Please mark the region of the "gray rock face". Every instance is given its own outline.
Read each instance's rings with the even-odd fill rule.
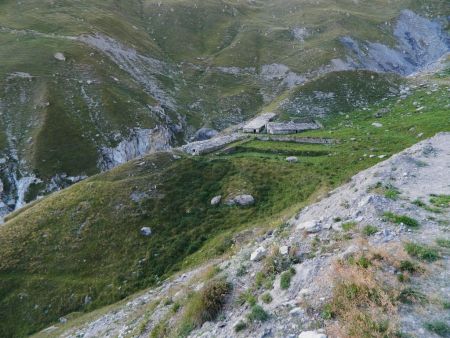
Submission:
[[[212,198],[210,203],[211,203],[212,206],[214,206],[218,205],[221,201],[222,197],[219,195],[217,196],[216,196]]]
[[[244,194],[242,195],[238,195],[234,197],[227,200],[226,204],[231,206],[235,205],[242,206],[247,206],[251,205],[255,203],[254,197],[252,195]]]
[[[450,50],[450,39],[438,22],[434,22],[420,16],[409,10],[403,10],[398,18],[394,31],[394,35],[397,40],[397,46],[393,48],[380,43],[371,43],[373,42],[360,43],[348,36],[341,38],[341,42],[352,52],[352,57],[356,67],[375,71],[390,72],[395,72],[402,75],[409,75],[439,59],[439,58]]]
[[[152,233],[152,232],[150,227],[142,227],[140,230],[140,234],[146,237],[150,236]]]
[[[201,128],[196,132],[194,136],[193,141],[202,141],[210,139],[218,135],[218,131],[208,128]]]

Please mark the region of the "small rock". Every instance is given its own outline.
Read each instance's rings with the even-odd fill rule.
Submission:
[[[374,122],[373,124],[372,122],[372,126],[379,128],[383,126],[384,125],[378,122]]]
[[[296,228],[298,230],[304,230],[309,233],[315,233],[320,231],[321,229],[321,225],[319,221],[313,220],[311,221],[303,222],[298,224]]]
[[[291,157],[287,157],[286,160],[286,161],[290,163],[294,163],[298,162],[298,158],[294,156],[289,156]]]
[[[212,198],[210,203],[211,203],[212,206],[214,206],[218,205],[221,201],[222,197],[219,195],[217,196],[216,196]]]
[[[59,322],[63,324],[67,322],[67,319],[64,317],[60,317],[59,320]]]
[[[293,309],[289,312],[291,316],[302,316],[304,313],[303,309],[299,307],[297,307]]]
[[[289,251],[289,247],[287,246],[281,246],[279,249],[279,253],[282,255],[288,255]]]
[[[54,54],[54,58],[59,61],[65,61],[66,59],[63,53],[59,52],[58,52]]]
[[[263,246],[259,246],[251,255],[250,260],[253,261],[258,261],[265,257],[267,252],[267,251]]]
[[[149,227],[142,227],[140,230],[140,234],[147,237],[151,235],[152,233],[151,228]]]
[[[325,334],[317,332],[318,331],[304,331],[297,337],[300,338],[327,338],[327,336]]]

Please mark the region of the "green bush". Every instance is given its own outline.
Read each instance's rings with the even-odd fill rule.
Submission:
[[[259,305],[255,305],[251,308],[251,312],[247,316],[250,321],[259,321],[263,322],[267,320],[269,318],[269,314]]]
[[[290,287],[291,281],[293,274],[291,270],[290,270],[282,273],[280,277],[280,288],[283,289],[287,289]]]

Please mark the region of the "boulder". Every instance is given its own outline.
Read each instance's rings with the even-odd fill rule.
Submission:
[[[302,331],[298,337],[299,338],[327,338],[327,335],[323,334],[324,333],[320,333],[317,331]]]
[[[140,234],[147,237],[151,235],[152,233],[151,228],[149,227],[142,227],[140,230]]]
[[[286,160],[286,161],[290,163],[294,163],[298,162],[298,158],[295,156],[289,156],[291,157],[287,157]]]
[[[298,230],[304,230],[308,233],[314,233],[319,232],[322,228],[320,221],[312,220],[313,221],[308,221],[299,223],[296,228]]]
[[[58,52],[54,54],[54,58],[59,61],[65,61],[66,59],[63,53],[59,52]]]
[[[267,252],[267,250],[262,246],[260,246],[251,254],[250,259],[252,261],[258,261],[265,257]]]
[[[222,197],[219,195],[217,196],[216,196],[212,198],[210,203],[211,203],[212,206],[214,206],[218,205],[221,201]]]
[[[254,204],[255,201],[253,196],[252,195],[244,194],[242,195],[238,195],[232,198],[227,200],[226,204],[229,205],[233,205],[246,206]]]
[[[218,135],[218,131],[208,128],[201,128],[196,132],[194,136],[193,141],[202,141],[210,139]]]
[[[378,122],[374,122],[373,124],[372,122],[372,126],[379,128],[383,126],[384,125]]]

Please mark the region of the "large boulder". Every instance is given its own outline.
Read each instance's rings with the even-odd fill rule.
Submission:
[[[238,195],[227,200],[226,204],[232,206],[232,205],[247,206],[251,205],[255,203],[254,197],[252,195],[246,194],[242,194],[244,195]]]

